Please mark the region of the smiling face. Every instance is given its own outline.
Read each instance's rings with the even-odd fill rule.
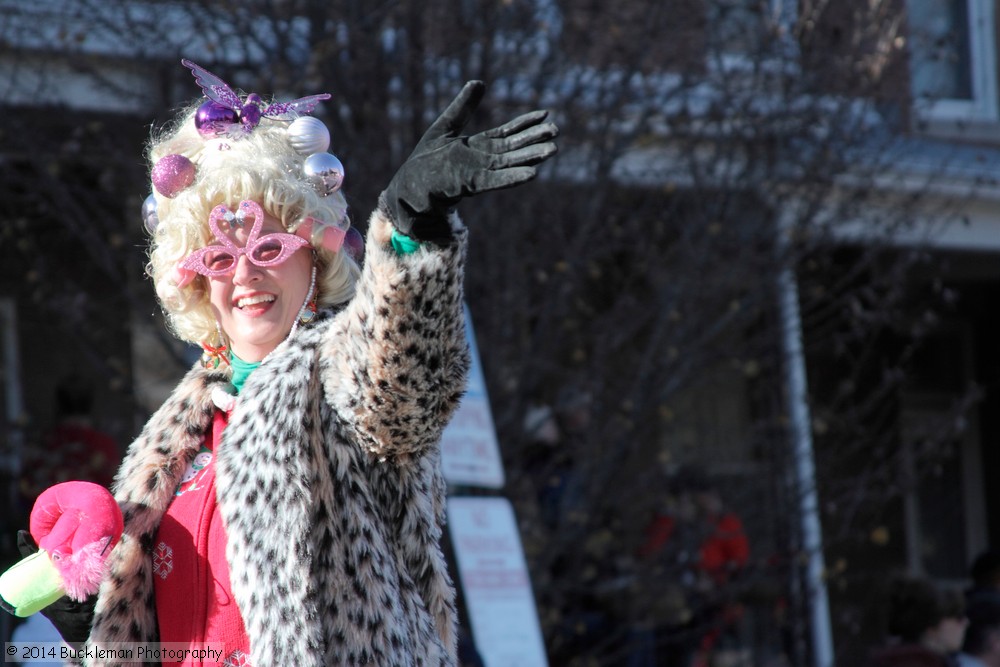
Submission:
[[[242,360],[250,362],[260,361],[287,337],[309,291],[312,265],[311,249],[307,246],[296,250],[281,263],[261,266],[251,261],[248,254],[239,254],[232,270],[221,275],[206,275],[211,307],[219,324],[230,342],[232,352]],[[240,227],[221,226],[221,233],[237,246],[244,247],[251,234],[250,224]],[[273,233],[286,233],[279,220],[265,213],[258,237]]]

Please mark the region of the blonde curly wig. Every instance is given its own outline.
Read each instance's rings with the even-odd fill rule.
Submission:
[[[297,154],[285,135],[288,123],[265,118],[251,133],[238,139],[205,139],[197,131],[193,118],[200,101],[183,110],[174,124],[152,139],[147,151],[150,169],[162,156],[181,154],[195,163],[195,181],[172,198],[163,197],[153,189],[159,222],[152,237],[147,268],[172,332],[181,339],[194,344],[218,340],[217,325],[209,303],[206,279],[200,275],[184,287],[178,287],[175,269],[188,254],[213,242],[208,220],[211,210],[218,204],[233,206],[243,200],[255,200],[292,234],[306,216],[330,224],[347,224],[347,203],[340,191],[325,197],[319,195],[301,174],[305,156]],[[360,268],[342,248],[336,254],[314,245],[317,267],[317,302],[320,307],[336,305],[348,301],[353,295]]]

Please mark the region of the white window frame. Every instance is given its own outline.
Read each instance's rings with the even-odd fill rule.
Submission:
[[[914,112],[919,119],[925,121],[981,121],[998,122],[998,96],[994,0],[965,0],[967,4],[968,28],[970,47],[970,56],[972,99],[913,100]]]

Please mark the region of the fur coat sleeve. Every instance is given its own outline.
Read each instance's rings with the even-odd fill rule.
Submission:
[[[322,379],[330,403],[357,435],[360,444],[380,458],[401,457],[423,453],[438,442],[442,430],[464,391],[469,362],[464,329],[461,282],[466,233],[453,216],[455,245],[441,252],[426,246],[413,255],[398,257],[389,244],[393,225],[378,212],[372,218],[366,250],[367,259],[358,294],[332,328],[323,346]]]
[[[463,391],[469,362],[464,333],[461,289],[466,233],[454,216],[456,242],[445,248],[424,247],[411,255],[399,256],[388,246],[391,223],[376,212],[369,225],[365,267],[354,299],[336,314],[323,316],[280,346],[246,381],[216,456],[217,497],[227,534],[227,555],[233,592],[249,634],[253,665],[455,665],[456,653],[454,592],[439,544],[444,520],[444,487],[437,442]],[[100,590],[90,642],[93,647],[115,642],[156,641],[158,634],[151,565],[157,529],[184,468],[197,452],[212,416],[211,388],[227,378],[197,368],[188,375],[131,446],[117,478],[115,494],[126,516],[125,535],[109,559],[110,570]]]

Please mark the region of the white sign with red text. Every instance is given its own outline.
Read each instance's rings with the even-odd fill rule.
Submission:
[[[471,355],[471,365],[466,392],[455,414],[443,433],[441,443],[441,453],[443,474],[448,484],[473,486],[498,489],[504,486],[504,472],[481,364],[478,352],[470,314],[466,307],[465,313],[466,333]]]
[[[487,667],[547,667],[547,659],[526,563],[512,506],[504,497],[455,497],[448,500],[448,526],[472,632],[479,653]]]

